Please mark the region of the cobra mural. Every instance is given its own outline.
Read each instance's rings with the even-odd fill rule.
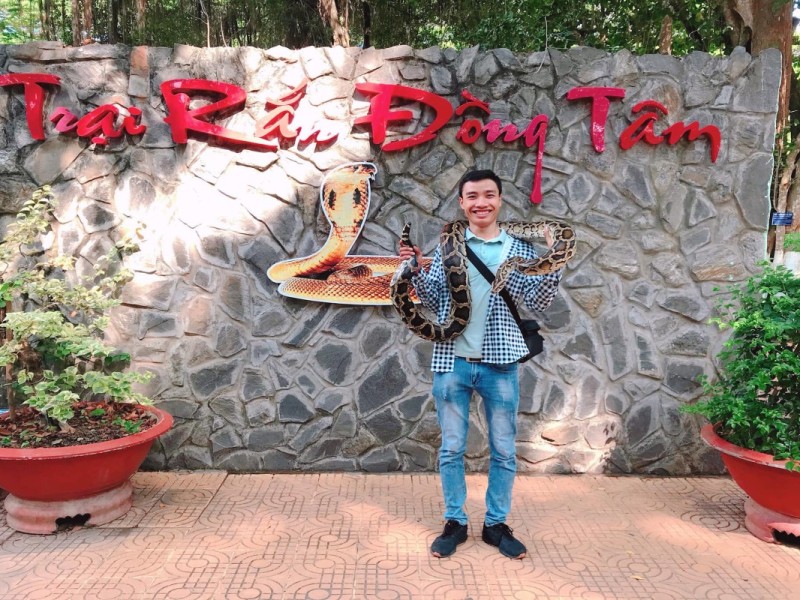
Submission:
[[[402,263],[398,256],[348,255],[362,230],[368,214],[371,196],[370,182],[378,169],[373,163],[362,162],[342,165],[328,173],[320,188],[320,201],[322,209],[330,225],[330,231],[327,241],[318,251],[309,256],[278,262],[268,269],[267,275],[271,281],[280,284],[278,290],[284,296],[306,300],[336,304],[359,305],[392,305],[389,286],[392,275]],[[430,264],[430,259],[425,259],[423,265]]]

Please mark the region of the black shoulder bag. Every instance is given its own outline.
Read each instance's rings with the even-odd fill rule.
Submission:
[[[532,319],[521,319],[515,304],[507,289],[504,287],[500,294],[506,303],[523,336],[524,340],[529,351],[527,355],[517,361],[522,364],[543,351],[544,339],[539,332],[540,327],[537,321]],[[489,283],[492,284],[494,280],[494,276],[488,268],[478,257],[472,249],[465,243],[467,257]]]

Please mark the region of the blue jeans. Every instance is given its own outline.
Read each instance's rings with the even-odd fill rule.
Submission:
[[[490,456],[485,522],[488,526],[505,522],[510,509],[512,492],[516,470],[516,420],[519,401],[519,383],[516,363],[497,365],[486,363],[470,363],[457,356],[453,372],[434,373],[433,391],[442,438],[439,456],[439,467],[445,506],[445,520],[453,519],[463,524],[468,523],[464,507],[467,496],[464,462],[468,433],[470,400],[474,390],[482,397],[488,429]]]

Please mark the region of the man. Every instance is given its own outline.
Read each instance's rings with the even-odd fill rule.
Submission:
[[[445,525],[443,533],[435,539],[431,547],[432,554],[439,558],[449,556],[467,539],[466,486],[464,463],[469,422],[469,406],[472,392],[482,396],[489,436],[490,456],[486,510],[482,535],[483,541],[498,548],[507,557],[520,559],[525,557],[526,549],[506,524],[516,470],[516,419],[519,400],[517,360],[528,353],[523,337],[502,297],[491,293],[491,286],[472,263],[467,261],[472,304],[469,323],[461,335],[452,340],[435,343],[432,364],[434,374],[433,391],[442,438],[439,456],[439,467],[445,506]],[[468,219],[465,241],[493,273],[508,256],[537,257],[532,244],[510,236],[498,226],[497,220],[502,201],[502,182],[490,169],[467,172],[459,184],[459,204]],[[440,252],[437,248],[429,269],[415,272],[412,282],[422,303],[442,320],[448,315],[450,300]],[[515,302],[523,301],[528,308],[544,311],[556,295],[561,275],[559,271],[545,276],[527,276],[515,271],[509,278],[507,288]],[[415,254],[419,264],[422,251],[400,244],[399,253],[404,260]],[[554,243],[548,231],[546,242],[549,247]]]

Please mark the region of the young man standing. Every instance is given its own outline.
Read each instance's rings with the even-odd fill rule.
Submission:
[[[472,304],[469,323],[461,335],[452,340],[434,343],[432,366],[434,374],[433,391],[442,438],[439,456],[439,467],[445,506],[443,533],[435,539],[431,547],[432,555],[442,558],[453,554],[457,546],[467,539],[467,516],[464,509],[467,494],[464,463],[469,423],[469,408],[472,392],[482,396],[489,436],[490,462],[482,539],[510,558],[524,558],[527,550],[506,524],[516,470],[516,422],[519,399],[517,360],[528,353],[523,337],[503,298],[491,292],[490,284],[471,262],[466,260]],[[531,244],[510,236],[498,226],[497,220],[502,201],[502,182],[490,169],[467,172],[459,184],[459,203],[469,223],[465,237],[466,243],[493,273],[510,256],[536,258],[536,252]],[[437,247],[430,268],[415,273],[412,282],[422,303],[442,320],[447,316],[451,302],[440,252]],[[527,276],[515,271],[508,280],[507,288],[515,302],[523,301],[528,308],[543,311],[550,305],[557,292],[561,271],[544,276]],[[419,263],[421,250],[400,244],[399,255],[406,260],[416,253]],[[554,244],[548,233],[545,240],[549,248]]]

